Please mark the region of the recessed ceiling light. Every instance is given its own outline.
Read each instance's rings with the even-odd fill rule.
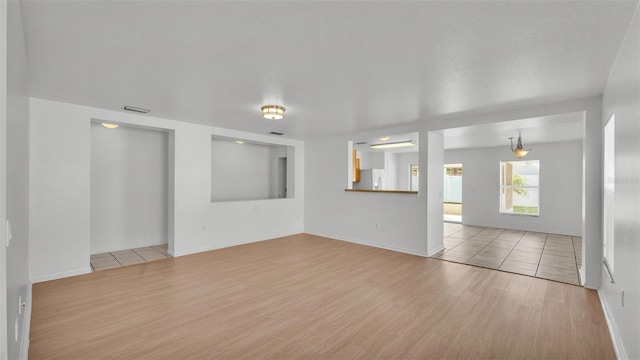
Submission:
[[[244,141],[238,140],[234,141],[238,144],[244,144]]]
[[[388,136],[384,136],[377,138],[381,141],[386,141],[390,139],[390,137]]]
[[[274,120],[278,120],[283,118],[284,117],[284,113],[286,110],[283,106],[273,105],[266,105],[261,107],[262,115],[264,118]]]
[[[118,128],[119,126],[118,124],[106,123],[102,122],[104,123],[101,123],[105,128],[112,129]]]
[[[151,110],[140,108],[139,108],[131,106],[126,106],[126,104],[123,108],[124,110],[141,113],[149,113],[150,111]]]

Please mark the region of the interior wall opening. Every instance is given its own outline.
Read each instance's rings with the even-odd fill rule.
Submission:
[[[349,141],[349,151],[347,155],[351,164],[348,173],[349,179],[347,189],[356,191],[411,192],[418,192],[419,186],[419,145],[418,132],[402,134],[383,134],[377,137],[365,138]]]
[[[429,218],[428,226],[443,226],[443,250],[432,256],[445,260],[480,266],[579,285],[583,283],[581,277],[584,221],[582,215],[584,174],[583,169],[585,112],[570,113],[441,130],[445,164],[460,164],[460,175],[464,164],[464,180],[459,200],[453,201],[447,184],[448,176],[455,175],[457,171],[445,169],[444,181],[440,189],[447,213],[447,203],[464,203],[464,216],[459,224],[445,222],[435,223],[435,219]],[[510,148],[509,138],[521,136],[528,153],[522,157]],[[518,163],[538,165],[516,171],[507,172],[504,164],[514,165]],[[510,197],[505,197],[506,190],[515,193]],[[535,171],[538,167],[544,167],[544,171]],[[431,149],[428,162],[432,162]],[[429,186],[439,186],[434,181]]]
[[[166,258],[170,256],[168,247],[169,199],[169,133],[163,130],[120,125],[93,121],[91,127],[91,243],[90,250],[92,270],[101,270]]]
[[[458,164],[444,164],[443,200],[444,206],[443,208],[444,222],[462,223],[462,163]]]
[[[250,141],[251,140],[213,136],[211,143],[211,202],[218,202],[293,198],[295,195],[293,190],[294,172],[293,160],[294,150],[291,146]]]

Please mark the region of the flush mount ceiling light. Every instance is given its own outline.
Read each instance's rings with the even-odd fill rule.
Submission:
[[[401,142],[396,142],[380,144],[374,144],[370,146],[373,149],[385,149],[396,148],[414,146],[413,142],[411,141],[403,141]]]
[[[386,141],[390,139],[390,137],[388,136],[382,136],[378,138],[380,141]]]
[[[274,120],[278,120],[283,118],[284,117],[285,107],[276,105],[266,105],[261,107],[262,115],[264,118]]]
[[[111,129],[115,129],[119,127],[119,125],[118,124],[106,123],[105,124],[104,122],[100,124],[106,128]]]
[[[514,137],[510,137],[511,146],[511,150],[516,157],[518,158],[522,158],[527,155],[530,150],[531,152],[531,149],[524,149],[522,142],[521,134],[519,132],[519,134],[516,147],[515,150],[513,146],[513,141]]]

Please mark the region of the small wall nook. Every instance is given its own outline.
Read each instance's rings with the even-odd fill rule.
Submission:
[[[289,160],[293,158],[294,147],[288,146],[214,136],[211,143],[211,202],[275,199],[293,198],[293,162]]]

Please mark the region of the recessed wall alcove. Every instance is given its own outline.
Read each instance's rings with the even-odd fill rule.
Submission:
[[[91,254],[101,253],[164,244],[168,244],[169,168],[169,132],[159,129],[120,125],[112,130],[102,125],[102,121],[91,121]]]

